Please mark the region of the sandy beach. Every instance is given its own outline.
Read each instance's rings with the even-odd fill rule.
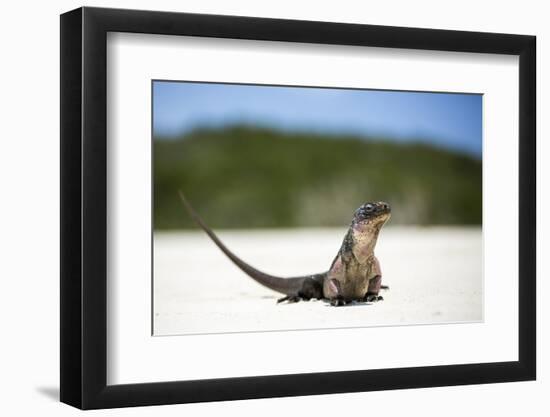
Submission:
[[[292,304],[276,303],[280,295],[256,283],[231,263],[203,233],[198,231],[154,233],[154,305],[153,310],[154,336],[169,335],[294,330],[353,327],[450,323],[479,321],[483,320],[482,235],[480,228],[454,227],[386,227],[381,234],[376,251],[382,267],[384,284],[390,285],[390,290],[382,292],[384,300],[376,303],[351,305],[335,308],[322,301],[301,302]],[[345,232],[344,228],[325,229],[307,229],[218,231],[218,236],[239,256],[262,271],[281,276],[294,276],[327,270],[339,247]]]

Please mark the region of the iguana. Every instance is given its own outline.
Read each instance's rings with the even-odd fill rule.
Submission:
[[[341,246],[328,271],[306,276],[286,278],[269,275],[253,267],[239,258],[225,246],[213,231],[209,228],[180,191],[179,193],[182,203],[198,226],[202,228],[223,253],[240,269],[257,282],[285,296],[277,301],[297,302],[301,300],[321,299],[329,301],[331,305],[337,306],[342,305],[355,301],[374,301],[383,300],[378,291],[389,288],[380,284],[382,276],[379,262],[374,254],[374,250],[380,230],[391,216],[391,210],[389,204],[382,202],[372,202],[361,205],[355,212],[351,223]]]

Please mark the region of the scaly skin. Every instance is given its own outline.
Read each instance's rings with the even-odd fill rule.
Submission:
[[[219,248],[244,272],[256,281],[269,288],[286,296],[277,301],[297,302],[301,300],[320,299],[328,300],[334,306],[343,305],[353,301],[377,301],[383,299],[378,295],[381,288],[388,288],[381,285],[382,276],[379,262],[374,254],[374,250],[380,230],[385,223],[390,217],[391,210],[388,204],[383,202],[371,203],[366,203],[357,209],[340,249],[327,272],[300,277],[284,278],[270,275],[256,269],[239,258],[229,250],[203,221],[180,191],[180,197],[184,206],[194,220],[208,235]]]

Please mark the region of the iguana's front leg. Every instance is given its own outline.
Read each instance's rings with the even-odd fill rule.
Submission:
[[[382,301],[383,297],[379,295],[379,292],[382,287],[381,282],[382,278],[379,273],[369,280],[369,284],[367,292],[364,297],[364,301],[371,302]],[[377,266],[377,271],[375,272],[379,272],[379,266]]]
[[[373,256],[371,268],[370,273],[372,277],[369,281],[367,292],[365,295],[364,300],[368,302],[382,301],[383,297],[379,295],[380,289],[388,289],[388,286],[382,286],[382,273],[381,269],[380,264],[376,256]]]

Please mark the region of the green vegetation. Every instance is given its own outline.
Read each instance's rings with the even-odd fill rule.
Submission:
[[[481,224],[482,212],[482,166],[480,161],[470,156],[417,143],[407,144],[371,139],[290,133],[241,126],[216,130],[199,129],[178,139],[154,139],[154,223],[156,229],[190,228],[194,226],[180,204],[177,192],[182,189],[206,221],[215,228],[293,227],[312,226],[343,226],[349,223],[355,209],[365,201],[388,201],[392,207],[392,224]]]

